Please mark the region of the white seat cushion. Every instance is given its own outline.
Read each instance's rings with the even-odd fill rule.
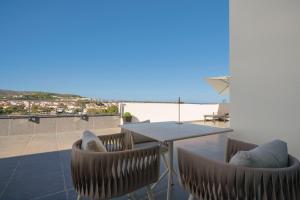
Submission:
[[[81,147],[83,150],[99,152],[107,152],[107,150],[106,148],[100,139],[93,133],[87,130],[83,132],[82,138],[82,142]]]

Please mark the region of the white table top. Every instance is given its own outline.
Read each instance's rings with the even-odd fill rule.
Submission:
[[[233,131],[233,129],[227,128],[220,128],[208,126],[189,123],[178,124],[173,121],[171,122],[164,122],[146,123],[142,123],[126,124],[121,126],[121,128],[138,134],[143,135],[158,141],[163,142],[181,140],[196,137],[204,136],[208,135],[219,134]]]

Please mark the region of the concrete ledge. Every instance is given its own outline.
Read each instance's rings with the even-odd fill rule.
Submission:
[[[120,116],[116,115],[94,115],[90,116],[89,115],[87,119],[83,119],[82,116],[66,116],[61,116],[57,117],[53,116],[44,116],[40,118],[38,122],[34,122],[30,121],[30,116],[16,116],[9,118],[9,116],[4,117],[0,118],[0,136],[19,135],[47,134],[53,134],[65,132],[79,131],[89,129],[94,129],[115,128],[119,127],[120,123]]]
[[[14,119],[29,118],[33,116],[35,117],[42,118],[57,118],[74,117],[81,117],[85,116],[92,117],[109,116],[120,116],[120,114],[118,113],[114,114],[106,113],[102,113],[100,114],[82,114],[84,115],[76,114],[53,114],[55,115],[47,114],[43,114],[19,115],[0,115],[0,119]]]

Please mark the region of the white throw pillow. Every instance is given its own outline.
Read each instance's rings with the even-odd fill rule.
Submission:
[[[100,152],[107,152],[107,150],[106,148],[100,139],[93,133],[87,130],[83,133],[82,137],[82,141],[81,148],[84,150]]]
[[[274,140],[270,142],[259,146],[249,151],[240,151],[238,152],[230,159],[229,164],[237,165],[246,167],[259,168],[283,168],[288,166],[288,155],[287,144],[284,142],[280,140]]]

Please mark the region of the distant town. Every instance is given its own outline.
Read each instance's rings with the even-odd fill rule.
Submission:
[[[5,90],[0,90],[0,115],[30,115],[34,114],[45,115],[70,114],[104,114],[102,113],[113,114],[118,113],[118,102],[109,102],[104,100],[94,99],[78,96],[80,95],[64,94],[41,92],[30,92],[26,91],[24,92]]]

